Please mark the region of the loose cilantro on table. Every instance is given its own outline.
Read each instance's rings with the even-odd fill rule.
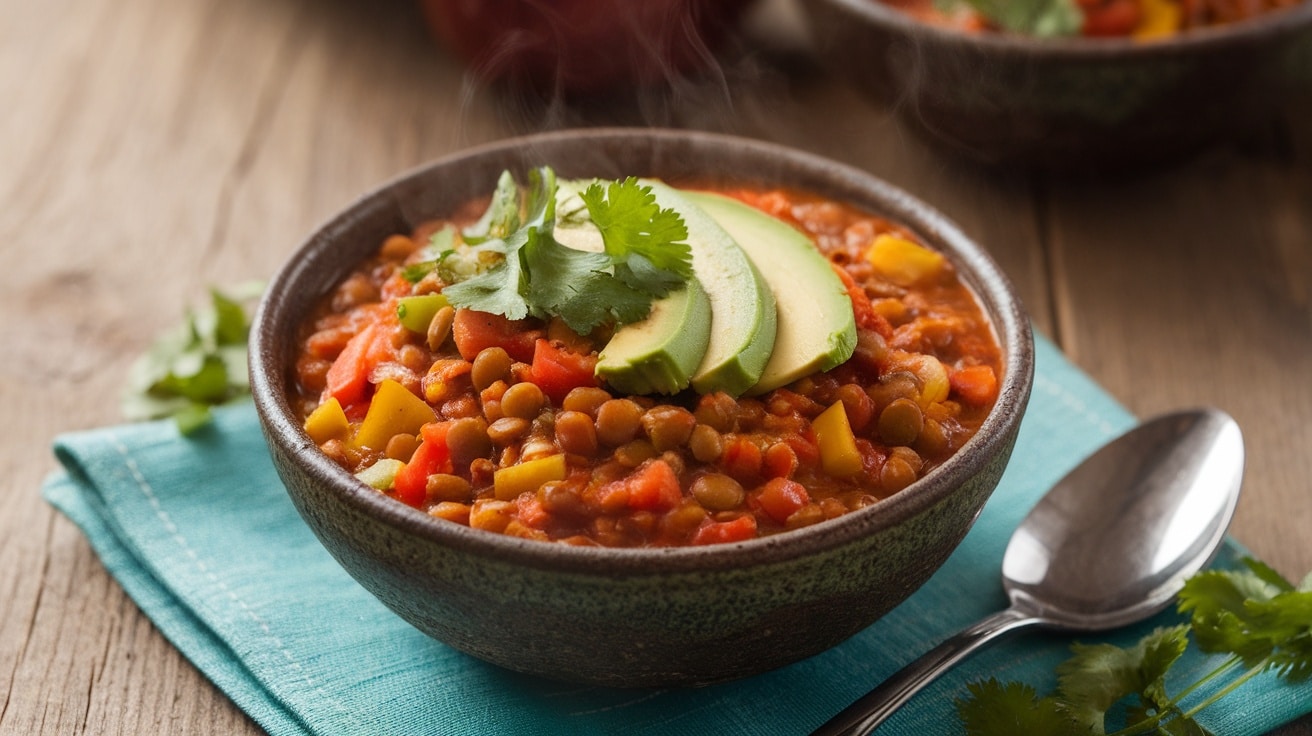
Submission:
[[[1139,734],[1210,735],[1194,716],[1260,673],[1273,669],[1278,677],[1294,683],[1312,679],[1312,574],[1296,587],[1260,561],[1245,558],[1243,571],[1203,571],[1187,581],[1178,598],[1178,611],[1191,617],[1189,623],[1154,630],[1129,649],[1106,644],[1072,646],[1072,656],[1058,667],[1058,691],[1043,697],[1025,683],[1001,683],[994,679],[969,685],[969,696],[956,702],[957,714],[970,736],[1001,736],[1022,733],[1034,736],[1064,736],[1068,734],[1106,735],[1105,717],[1117,704],[1125,704],[1125,726],[1113,732],[1113,736]],[[1220,666],[1172,696],[1166,689],[1166,675],[1188,646],[1190,636],[1203,653],[1231,655]],[[1240,668],[1245,670],[1207,698],[1186,707],[1186,700],[1200,688]]]
[[[439,231],[427,248],[437,256],[432,262],[411,266],[405,277],[416,281],[434,269],[447,285],[442,292],[454,306],[503,315],[510,319],[559,317],[574,331],[584,335],[601,325],[620,325],[645,319],[653,301],[681,287],[693,275],[686,226],[677,212],[659,207],[653,192],[634,178],[590,185],[579,195],[591,221],[601,233],[604,249],[598,253],[565,246],[555,239],[557,183],[553,169],[542,167],[529,171],[527,186],[522,192],[509,172],[502,174],[487,211],[477,223],[461,232],[457,243],[452,228]]]
[[[936,0],[936,5],[948,13],[964,4],[1001,28],[1012,32],[1041,37],[1069,36],[1079,33],[1084,21],[1084,17],[1075,0]]]
[[[255,300],[263,289],[263,284],[252,283],[239,286],[227,293],[211,288],[209,307],[188,311],[183,322],[157,337],[149,349],[135,361],[130,370],[127,388],[121,400],[121,411],[127,420],[136,421],[172,417],[183,434],[191,433],[209,421],[211,407],[233,401],[248,395],[250,390],[247,369],[247,340],[250,324],[246,306]]]

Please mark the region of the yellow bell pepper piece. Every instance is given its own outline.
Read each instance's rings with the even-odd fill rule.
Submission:
[[[861,471],[863,466],[861,457],[856,445],[844,405],[841,401],[837,401],[813,420],[812,425],[817,437],[822,469],[833,477],[849,477]]]
[[[494,495],[498,500],[510,501],[527,491],[535,491],[546,482],[566,479],[567,470],[565,454],[555,454],[500,469],[494,473]]]
[[[317,407],[305,420],[304,429],[315,442],[320,445],[333,439],[348,440],[351,432],[349,422],[337,398],[333,397]]]
[[[1133,37],[1138,40],[1149,40],[1160,39],[1171,36],[1179,32],[1183,18],[1183,10],[1180,4],[1172,0],[1141,0],[1142,15],[1139,23],[1132,33]]]
[[[379,384],[365,417],[356,433],[355,445],[378,450],[384,449],[389,439],[398,434],[417,434],[424,424],[435,421],[436,415],[432,407],[395,381],[388,379]]]
[[[866,257],[877,273],[895,284],[902,286],[910,286],[937,276],[944,267],[946,260],[942,254],[903,238],[887,234],[881,234],[875,238],[866,253]]]

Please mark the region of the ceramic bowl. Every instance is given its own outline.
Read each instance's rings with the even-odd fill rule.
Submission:
[[[816,51],[829,67],[898,112],[902,119],[935,143],[979,162],[1066,171],[1128,169],[1177,157],[1267,121],[1288,96],[1312,94],[1312,1],[1237,24],[1194,31],[1156,42],[1104,39],[1038,39],[1014,35],[959,32],[925,24],[876,0],[808,0],[804,2]]]
[[[252,329],[251,387],[275,466],[300,514],[345,569],[402,618],[445,644],[510,669],[554,678],[615,686],[701,685],[748,676],[820,653],[870,625],[917,589],[941,565],[971,527],[1008,461],[1030,390],[1033,371],[1032,333],[1011,286],[988,255],[941,215],[892,186],[856,169],[779,146],[710,134],[619,129],[556,133],[511,140],[453,155],[402,176],[352,204],[312,235],[271,282]],[[288,402],[298,326],[310,308],[389,234],[408,231],[416,221],[449,213],[459,204],[490,191],[502,169],[522,172],[539,164],[552,164],[563,177],[636,175],[798,187],[850,202],[905,224],[949,256],[978,295],[1003,347],[1005,364],[999,401],[977,435],[950,460],[890,499],[815,526],[739,543],[689,548],[618,549],[562,545],[490,533],[431,518],[368,488],[320,453]]]

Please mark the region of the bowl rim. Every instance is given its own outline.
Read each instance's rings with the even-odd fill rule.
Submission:
[[[1294,6],[1265,13],[1239,22],[1195,29],[1165,39],[1138,41],[1131,38],[1042,38],[1010,33],[971,33],[920,21],[878,0],[807,0],[811,2],[833,6],[877,25],[889,26],[911,37],[922,37],[944,45],[974,48],[999,54],[1024,57],[1043,56],[1065,61],[1132,60],[1154,58],[1208,50],[1214,47],[1237,46],[1262,43],[1283,32],[1294,33],[1305,27],[1312,27],[1312,1],[1305,0]]]
[[[1011,283],[989,254],[943,215],[912,195],[865,171],[813,154],[773,143],[717,133],[651,128],[588,128],[557,131],[502,139],[456,152],[415,167],[379,185],[315,228],[270,280],[252,321],[249,370],[252,394],[267,442],[280,448],[313,482],[326,484],[343,504],[400,532],[465,553],[497,558],[517,565],[572,573],[641,575],[743,568],[779,563],[840,547],[894,526],[947,499],[957,487],[987,466],[1014,438],[1033,384],[1034,352],[1030,322]],[[947,250],[991,321],[1005,364],[997,402],[975,435],[952,457],[907,488],[872,505],[816,525],[740,542],[702,546],[625,548],[567,545],[495,534],[437,519],[381,494],[357,480],[326,457],[295,420],[286,390],[287,366],[274,364],[275,348],[269,344],[282,320],[303,318],[305,314],[289,314],[287,287],[311,276],[314,259],[327,251],[333,234],[359,220],[358,212],[394,199],[390,193],[446,169],[476,164],[478,160],[553,146],[575,145],[582,141],[607,144],[682,145],[756,159],[779,161],[830,180],[839,188],[880,206],[877,212]]]

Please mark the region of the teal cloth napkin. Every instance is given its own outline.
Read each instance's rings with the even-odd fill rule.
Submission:
[[[1034,390],[1010,467],[970,534],[940,571],[898,609],[845,643],[810,659],[754,678],[701,689],[619,690],[557,683],[508,672],[450,649],[412,629],[359,587],[321,547],[291,505],[272,467],[252,406],[220,409],[211,428],[184,439],[168,421],[113,427],[58,437],[54,448],[65,470],[48,478],[43,495],[82,529],[110,572],[172,643],[271,734],[584,734],[625,732],[628,736],[687,734],[795,735],[808,733],[889,674],[957,630],[1006,605],[999,579],[1000,561],[1011,531],[1047,488],[1097,446],[1134,424],[1130,415],[1040,337]],[[963,663],[901,710],[879,733],[922,736],[961,733],[952,704],[970,682],[990,677],[1025,680],[1046,693],[1054,684],[1053,667],[1068,655],[1069,638],[1036,632],[1000,642]],[[1312,711],[1312,683],[1294,688],[1263,675],[1206,712],[1203,724],[1226,736],[1258,734]],[[1170,611],[1149,622],[1098,640],[1129,644],[1155,626],[1178,621]],[[1197,676],[1216,664],[1191,648],[1180,674]],[[1230,541],[1214,565],[1233,566],[1244,550]]]

